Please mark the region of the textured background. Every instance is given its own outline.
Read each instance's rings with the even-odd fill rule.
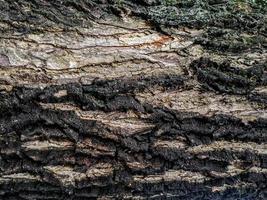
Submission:
[[[252,200],[267,198],[267,110],[266,21],[266,3],[260,0],[257,4],[244,1],[216,0],[191,1],[159,0],[64,0],[0,0],[0,199],[6,200],[61,199],[232,199]]]

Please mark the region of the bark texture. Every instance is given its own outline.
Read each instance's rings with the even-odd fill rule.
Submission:
[[[193,1],[155,0],[0,0],[0,185],[0,199],[6,200],[77,199],[233,199],[267,199],[267,72],[266,5],[265,1],[248,2],[244,1],[216,0]]]

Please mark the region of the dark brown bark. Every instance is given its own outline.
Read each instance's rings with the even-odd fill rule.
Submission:
[[[50,1],[0,0],[0,84],[0,199],[205,199],[267,199],[266,183],[267,179],[267,124],[266,25],[266,15],[264,6],[232,1],[155,1],[151,0],[129,1],[82,0]]]

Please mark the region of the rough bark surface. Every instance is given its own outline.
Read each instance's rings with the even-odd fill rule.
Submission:
[[[6,200],[61,199],[228,199],[267,199],[267,76],[266,3],[247,3],[243,1],[217,0],[194,1],[126,0],[121,1],[111,0],[0,0],[0,185],[0,199]]]

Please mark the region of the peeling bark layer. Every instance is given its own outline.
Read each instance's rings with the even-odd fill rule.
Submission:
[[[194,199],[267,199],[267,123],[266,8],[264,3],[258,4],[223,0],[195,1],[171,1],[149,0],[130,1],[82,0],[50,1],[0,0],[0,150],[0,199]]]

